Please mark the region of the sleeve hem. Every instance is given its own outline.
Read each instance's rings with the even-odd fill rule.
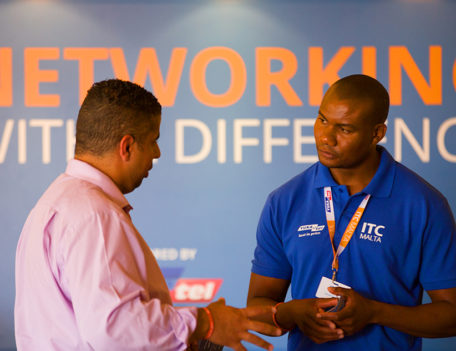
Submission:
[[[282,271],[271,268],[264,267],[253,264],[252,267],[251,271],[256,274],[268,277],[281,279],[290,280],[292,275],[287,272]]]
[[[439,281],[422,283],[423,287],[426,291],[429,290],[435,290],[444,289],[455,288],[456,286],[456,278],[454,279],[445,280]]]

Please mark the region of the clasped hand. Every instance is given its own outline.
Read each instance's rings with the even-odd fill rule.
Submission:
[[[345,297],[345,306],[339,312],[326,312],[326,308],[322,307],[316,317],[322,321],[334,323],[338,329],[343,330],[343,335],[345,336],[352,335],[359,331],[372,322],[374,313],[372,307],[372,301],[364,297],[352,289],[337,288],[331,287],[327,290],[335,295]]]
[[[334,288],[329,288],[330,292],[338,296],[344,296],[346,300],[344,308],[337,312],[325,312],[338,303],[338,298],[318,298],[297,300],[293,300],[287,303],[287,307],[294,324],[308,337],[316,343],[320,344],[330,341],[342,339],[346,336],[351,335],[364,328],[367,324],[371,323],[372,317],[371,301],[363,297],[352,289]]]

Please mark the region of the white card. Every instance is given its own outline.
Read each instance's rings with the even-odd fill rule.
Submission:
[[[329,287],[339,287],[343,288],[350,289],[352,288],[348,286],[343,284],[336,281],[333,282],[332,280],[328,278],[323,276],[318,287],[317,291],[315,296],[321,298],[329,298],[338,297],[338,296],[331,293],[326,289]]]

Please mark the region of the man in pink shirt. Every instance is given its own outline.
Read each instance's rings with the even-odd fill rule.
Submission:
[[[222,299],[204,308],[188,307],[173,307],[165,280],[149,247],[134,226],[129,215],[132,208],[123,194],[129,193],[139,186],[152,167],[152,160],[161,157],[158,142],[161,117],[161,106],[152,94],[136,84],[114,79],[97,83],[90,89],[80,109],[77,122],[75,158],[69,162],[66,171],[52,183],[31,212],[25,224],[18,243],[16,265],[15,333],[18,350],[161,350],[183,350],[203,339],[238,350],[246,350],[240,340],[245,340],[267,349],[272,349],[271,345],[248,330],[279,335],[280,331],[268,325],[248,318],[274,311],[269,307],[237,309],[226,305]]]

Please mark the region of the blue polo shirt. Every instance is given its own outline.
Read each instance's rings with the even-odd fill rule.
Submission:
[[[456,287],[456,225],[450,208],[444,196],[419,176],[393,159],[385,149],[380,147],[381,159],[377,172],[367,187],[362,192],[349,196],[346,186],[337,184],[332,177],[328,168],[318,162],[274,191],[268,197],[260,218],[257,231],[257,246],[255,250],[252,271],[257,274],[291,281],[291,294],[293,299],[314,298],[322,276],[331,277],[331,266],[333,255],[325,218],[323,190],[326,185],[332,187],[336,224],[335,245],[337,246],[351,218],[366,194],[371,194],[370,200],[351,240],[339,259],[338,281],[349,286],[367,298],[392,304],[407,306],[421,305],[423,290],[443,289]],[[342,340],[316,345],[296,328],[289,335],[288,350],[421,350],[421,339],[380,325],[370,325],[358,333]]]

